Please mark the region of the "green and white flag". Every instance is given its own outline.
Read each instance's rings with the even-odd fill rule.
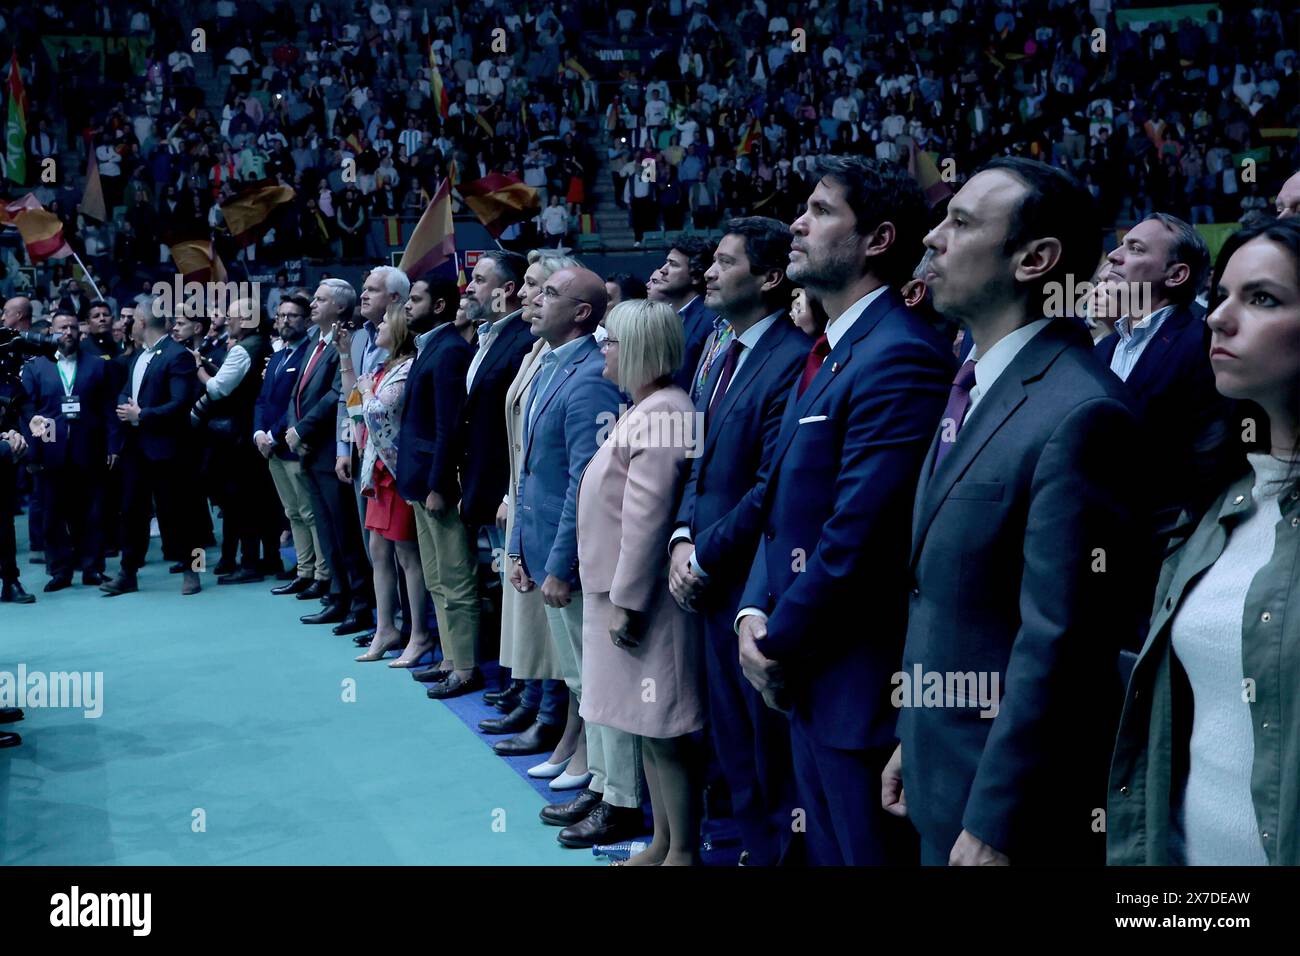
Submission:
[[[23,185],[26,181],[25,143],[27,134],[26,121],[26,113],[27,101],[18,66],[16,50],[11,59],[8,86],[8,113],[6,129],[6,157],[8,178]]]

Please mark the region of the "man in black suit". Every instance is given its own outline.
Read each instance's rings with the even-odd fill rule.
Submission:
[[[672,537],[670,586],[680,606],[703,615],[710,730],[717,758],[730,790],[733,814],[741,828],[748,865],[772,865],[780,860],[791,833],[791,811],[795,804],[787,718],[769,707],[742,676],[733,623],[762,529],[744,502],[769,460],[790,390],[804,363],[813,342],[788,319],[792,287],[785,274],[792,237],[788,225],[764,216],[729,220],[706,277],[705,304],[729,323],[734,335],[721,361],[716,362],[696,407],[705,416],[704,443],[692,463]]]
[[[1123,384],[1098,363],[1085,329],[1051,309],[1053,294],[1090,276],[1100,253],[1100,231],[1091,194],[1064,172],[1031,160],[997,157],[974,175],[952,199],[943,221],[924,240],[933,253],[926,278],[937,311],[964,324],[975,345],[954,380],[947,406],[923,466],[913,513],[908,630],[901,671],[895,675],[894,702],[900,709],[899,746],[882,775],[882,806],[911,820],[921,835],[923,863],[961,865],[1102,863],[1106,839],[1095,810],[1105,806],[1107,772],[1120,706],[1119,651],[1145,600],[1141,580],[1146,512],[1134,478],[1148,475],[1138,422]]]
[[[118,455],[123,474],[122,560],[118,575],[100,586],[110,597],[138,590],[137,573],[148,551],[151,510],[157,515],[165,560],[184,563],[181,594],[188,595],[201,591],[197,571],[203,567],[203,552],[197,541],[201,505],[194,486],[189,411],[199,391],[193,357],[167,334],[170,320],[161,297],[143,310],[143,348],[133,356],[115,413],[120,424],[110,436],[110,453]]]
[[[1218,393],[1209,357],[1211,332],[1196,308],[1195,297],[1210,274],[1210,253],[1204,240],[1192,226],[1169,214],[1155,212],[1126,233],[1122,242],[1110,254],[1098,280],[1128,294],[1107,297],[1130,307],[1114,321],[1115,333],[1102,339],[1096,346],[1097,357],[1127,383],[1151,448],[1153,471],[1144,476],[1154,495],[1158,552],[1184,509],[1198,516],[1221,490],[1240,456],[1232,454],[1235,436],[1229,425],[1233,404]]]
[[[40,356],[23,366],[23,419],[27,422],[33,463],[39,470],[47,570],[51,577],[44,589],[48,593],[71,586],[74,570],[81,570],[83,585],[101,585],[104,565],[100,513],[103,480],[108,460],[108,434],[117,427],[116,392],[110,366],[96,350],[81,349],[78,321],[70,311],[57,310],[50,331],[60,340],[56,359]]]
[[[676,379],[677,384],[697,401],[713,361],[729,341],[724,335],[725,327],[714,311],[707,306],[704,299],[705,285],[704,275],[712,263],[713,246],[701,238],[686,236],[678,240],[668,252],[662,265],[652,275],[647,285],[648,300],[668,303],[683,319],[686,345],[682,368]]]
[[[282,442],[301,458],[312,492],[314,516],[332,573],[329,602],[322,611],[301,617],[304,624],[334,623],[337,635],[373,627],[373,582],[362,544],[356,504],[351,485],[336,473],[337,409],[340,388],[339,359],[332,335],[336,323],[351,323],[357,299],[355,290],[344,279],[323,279],[311,302],[313,329],[311,344],[287,407],[272,436],[276,444]]]
[[[103,299],[96,299],[90,303],[87,320],[88,334],[82,341],[82,347],[109,360],[121,352],[121,347],[114,339],[111,326],[113,319],[111,307]]]
[[[56,308],[65,309],[78,318],[78,323],[86,321],[90,305],[90,301],[81,288],[80,282],[75,279],[68,279],[65,283],[63,293],[56,303]]]
[[[11,429],[0,433],[0,603],[30,604],[35,602],[35,596],[25,591],[19,580],[19,571],[16,558],[16,544],[13,517],[17,510],[16,473],[19,463],[28,451],[28,444],[19,430]]]

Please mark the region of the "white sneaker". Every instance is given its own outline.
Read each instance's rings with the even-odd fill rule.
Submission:
[[[585,788],[593,776],[590,772],[580,775],[570,774],[566,771],[550,781],[549,788],[556,791],[565,790]]]
[[[570,761],[571,757],[557,764],[548,762],[544,762],[527,770],[527,775],[533,778],[546,779],[556,778],[562,774]]]

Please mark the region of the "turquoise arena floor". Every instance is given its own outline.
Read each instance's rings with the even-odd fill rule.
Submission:
[[[80,709],[26,708],[26,720],[4,728],[22,733],[23,745],[0,751],[0,865],[594,865],[591,851],[562,849],[536,815],[545,800],[442,702],[430,701],[406,671],[352,661],[359,649],[326,626],[302,626],[296,617],[317,605],[268,594],[274,582],[221,588],[206,574],[203,593],[183,599],[154,542],[137,593],[111,598],[81,584],[49,596],[40,591],[48,577],[26,554],[26,527],[20,518],[18,531],[22,580],[38,601],[32,606],[0,605],[0,672],[102,672],[102,716],[88,719]]]

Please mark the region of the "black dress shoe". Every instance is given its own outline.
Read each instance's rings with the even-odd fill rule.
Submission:
[[[412,676],[416,680],[425,683],[431,683],[444,681],[454,672],[450,669],[440,669],[436,663],[434,666],[413,672]]]
[[[326,598],[329,594],[329,582],[316,580],[311,582],[310,586],[305,589],[296,595],[298,600],[308,600]]]
[[[484,686],[484,679],[481,673],[476,667],[469,677],[463,679],[456,675],[454,671],[444,680],[433,684],[425,693],[431,699],[444,699],[454,697],[480,689]]]
[[[304,591],[314,583],[311,579],[295,577],[287,583],[272,588],[270,593],[274,595],[295,595]]]
[[[0,748],[14,747],[21,744],[21,737],[17,733],[5,732],[0,732]]]
[[[503,734],[518,733],[531,727],[536,719],[537,711],[521,705],[506,716],[481,720],[478,725],[481,732],[488,734]]]
[[[589,789],[585,789],[571,801],[558,804],[549,804],[541,809],[539,816],[543,823],[554,826],[566,827],[578,822],[591,813],[597,805],[602,803],[602,794]]]
[[[571,848],[589,848],[599,844],[606,845],[623,841],[642,835],[645,829],[644,818],[640,808],[621,808],[602,801],[584,819],[562,830],[557,837],[559,844]]]
[[[0,708],[0,724],[5,724],[20,721],[24,719],[24,713],[22,709],[15,707]]]
[[[336,624],[343,621],[347,617],[347,613],[341,605],[328,605],[318,612],[301,616],[300,621],[305,624]]]
[[[368,609],[362,612],[350,612],[337,626],[332,629],[333,633],[340,636],[362,632],[374,629],[373,615]]]
[[[88,586],[97,586],[103,583],[107,580],[104,574],[98,571],[83,572],[81,580],[83,585]]]
[[[123,570],[118,573],[116,577],[100,585],[100,590],[110,597],[126,593],[138,591],[137,579],[134,572],[128,572]]]
[[[377,632],[373,629],[369,631],[353,637],[354,644],[360,647],[368,647]]]
[[[554,749],[563,735],[564,725],[548,725],[535,721],[515,737],[494,744],[493,749],[499,756],[518,756],[548,753]]]
[[[499,689],[485,692],[483,696],[484,703],[489,705],[494,706],[504,697],[508,695],[522,693],[523,686],[524,682],[520,680],[512,680],[505,686]]]
[[[72,585],[72,581],[71,574],[67,576],[62,576],[50,579],[43,588],[44,593],[49,593],[56,592],[69,587]]]
[[[218,585],[234,585],[252,583],[259,583],[264,580],[264,576],[256,569],[241,569],[231,574],[218,577],[217,582]]]
[[[232,574],[239,570],[239,565],[233,561],[220,560],[215,567],[211,569],[213,574],[217,576]]]
[[[34,596],[26,592],[18,580],[5,581],[0,589],[0,603],[33,604],[36,600]]]
[[[168,571],[172,574],[179,574],[189,569],[190,565],[186,562],[176,562],[169,566]]]

